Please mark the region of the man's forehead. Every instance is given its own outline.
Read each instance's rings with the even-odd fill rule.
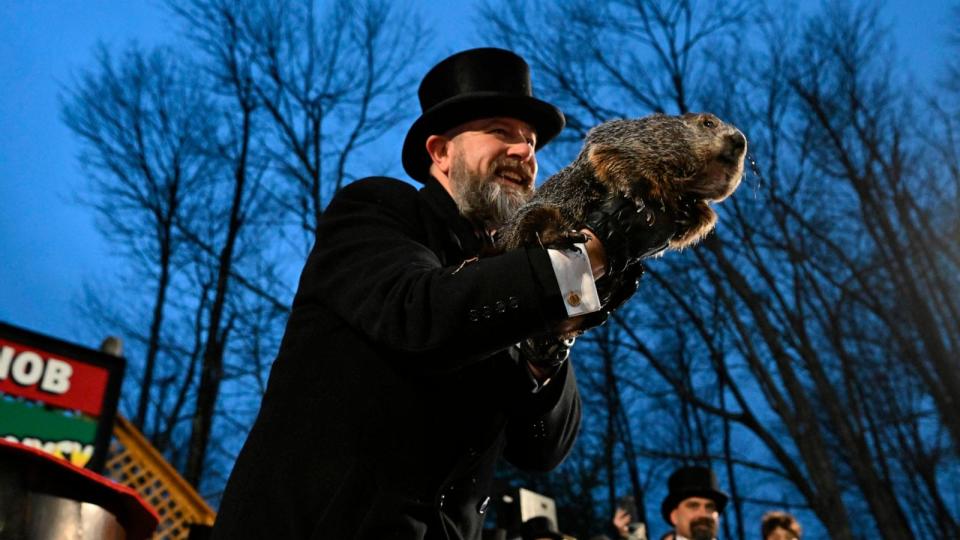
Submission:
[[[450,130],[449,134],[454,134],[466,131],[480,130],[498,125],[504,125],[505,127],[518,128],[524,131],[532,134],[536,134],[535,128],[530,124],[522,120],[516,118],[505,116],[498,116],[496,117],[489,117],[472,120],[459,125]]]
[[[686,498],[681,501],[680,505],[707,505],[716,506],[716,503],[712,500],[707,498],[694,496]]]

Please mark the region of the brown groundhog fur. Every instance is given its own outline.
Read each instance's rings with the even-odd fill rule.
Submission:
[[[712,230],[717,216],[708,203],[722,201],[736,189],[742,176],[747,143],[744,135],[735,127],[708,113],[688,113],[681,116],[656,114],[639,119],[608,121],[590,130],[580,153],[575,161],[545,181],[532,198],[497,235],[497,248],[508,249],[539,242],[547,246],[568,243],[571,233],[582,228],[588,215],[607,199],[620,195],[665,211],[679,227],[668,247],[678,249],[694,244]]]

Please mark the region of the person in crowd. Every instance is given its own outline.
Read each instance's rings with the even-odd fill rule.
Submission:
[[[635,521],[638,514],[635,501],[631,496],[619,498],[612,521],[612,525],[618,536],[621,540],[647,540],[645,524]]]
[[[761,523],[761,538],[764,540],[800,540],[802,533],[802,529],[799,523],[794,516],[786,512],[780,511],[769,511],[763,515]]]
[[[715,473],[709,468],[701,466],[686,466],[678,469],[672,473],[668,480],[668,493],[661,505],[661,516],[673,529],[674,539],[679,540],[714,540],[717,536],[720,516],[728,501],[728,495],[720,490]]]

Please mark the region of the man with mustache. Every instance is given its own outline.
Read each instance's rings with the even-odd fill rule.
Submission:
[[[594,283],[610,260],[632,259],[666,243],[673,232],[666,220],[655,220],[655,226],[607,223],[601,214],[583,229],[588,241],[576,250],[532,246],[499,254],[489,249],[494,231],[531,196],[537,171],[536,152],[561,131],[565,118],[557,108],[532,96],[528,65],[516,54],[500,49],[475,49],[451,56],[430,70],[418,89],[423,112],[407,133],[402,155],[404,168],[422,188],[391,178],[367,178],[348,185],[333,198],[319,222],[316,243],[304,269],[284,337],[259,414],[225,490],[213,538],[479,539],[490,499],[495,464],[501,456],[520,468],[547,471],[561,462],[572,447],[580,421],[580,402],[566,344],[553,337],[557,326],[572,317],[601,312]]]
[[[728,495],[719,489],[716,476],[710,468],[699,466],[690,466],[677,469],[668,479],[668,494],[664,499],[661,506],[661,515],[674,529],[674,539],[679,540],[714,540],[717,536],[719,521],[719,515],[723,510],[728,500]]]

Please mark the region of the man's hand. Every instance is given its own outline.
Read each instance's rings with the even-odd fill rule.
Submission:
[[[621,539],[626,539],[630,537],[630,532],[628,526],[632,520],[632,515],[622,508],[617,508],[613,517],[612,522]]]
[[[574,343],[574,338],[564,338],[551,335],[542,335],[529,338],[519,343],[520,357],[527,362],[534,377],[541,382],[554,375],[560,367],[569,357],[569,353]]]
[[[606,261],[605,274],[618,274],[641,259],[658,254],[665,249],[676,232],[677,227],[665,212],[646,204],[638,205],[629,199],[619,196],[605,202],[598,208],[588,214],[584,225],[602,245]]]
[[[605,250],[602,244],[590,229],[581,229],[579,232],[586,238],[585,247],[588,258],[590,262],[592,272],[594,279],[599,279],[605,274],[605,270],[608,263]]]
[[[605,276],[597,280],[597,290],[601,303],[601,307],[599,311],[567,319],[558,324],[555,331],[558,335],[567,336],[577,336],[590,329],[604,324],[611,313],[622,306],[637,291],[640,280],[645,270],[642,262],[636,260],[618,274]]]
[[[658,254],[666,248],[676,232],[677,227],[665,212],[654,209],[646,205],[638,206],[632,201],[624,197],[616,197],[602,203],[599,208],[589,213],[583,228],[579,231],[586,239],[586,249],[602,306],[600,311],[567,319],[558,324],[554,331],[556,335],[564,337],[575,337],[589,329],[603,324],[608,318],[610,313],[624,304],[636,291],[644,270],[641,259]]]

